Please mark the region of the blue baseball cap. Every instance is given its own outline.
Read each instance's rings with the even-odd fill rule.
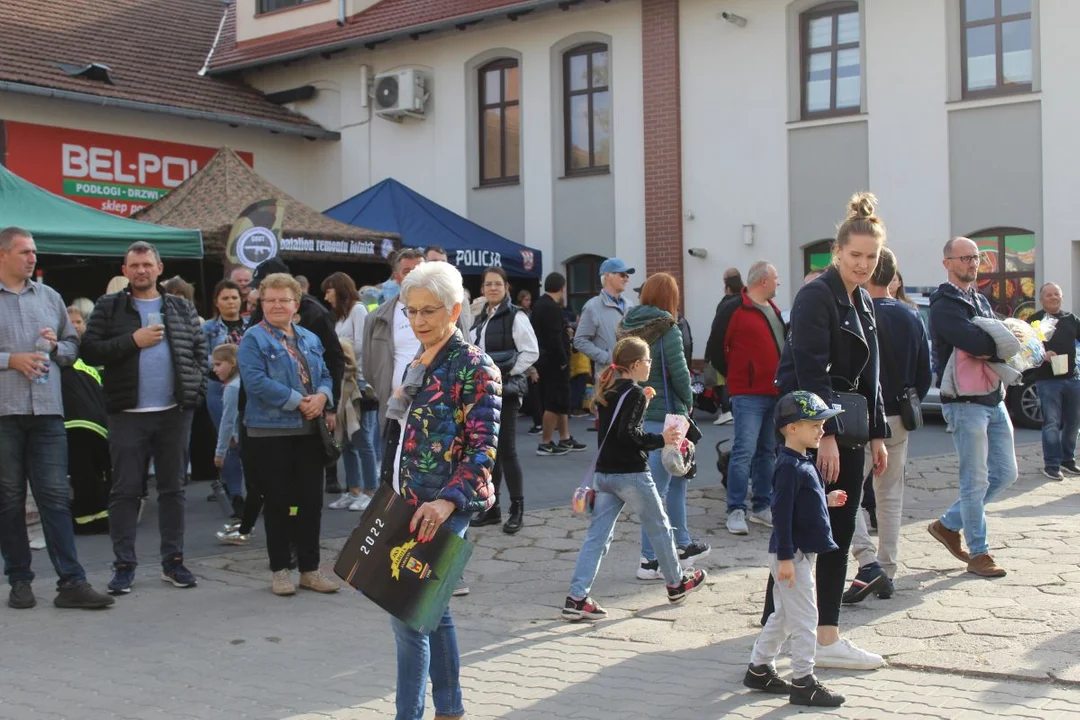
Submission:
[[[809,391],[797,390],[785,395],[778,401],[774,411],[774,418],[778,429],[782,428],[788,424],[802,420],[810,420],[817,421],[826,420],[842,413],[842,409],[829,407],[821,397]]]
[[[628,267],[624,261],[618,258],[609,258],[602,263],[599,270],[601,276],[608,273],[624,273],[631,275],[635,273],[635,269]]]

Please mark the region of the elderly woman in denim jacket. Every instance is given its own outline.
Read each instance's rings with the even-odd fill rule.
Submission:
[[[272,573],[272,591],[278,595],[291,595],[296,592],[290,576],[290,541],[296,545],[301,588],[327,593],[337,591],[339,586],[321,573],[319,547],[324,449],[316,422],[322,415],[332,431],[334,424],[332,381],[323,357],[323,347],[317,336],[293,323],[301,294],[299,283],[290,275],[278,272],[265,278],[257,289],[265,316],[245,334],[239,348],[239,368],[247,400],[244,412],[247,452],[265,495],[264,516],[267,547]],[[292,517],[290,507],[298,508]]]
[[[421,543],[431,540],[442,524],[461,537],[469,525],[470,512],[486,510],[495,502],[491,475],[496,455],[502,390],[499,371],[487,354],[465,341],[456,328],[464,294],[460,272],[448,263],[432,262],[415,267],[402,283],[400,297],[411,326],[422,346],[421,354],[408,367],[401,387],[390,398],[387,409],[387,428],[382,477],[415,508],[411,526]],[[431,677],[436,718],[461,718],[464,713],[459,676],[460,661],[453,622],[448,608],[438,627],[428,636],[415,631],[396,619],[392,620],[397,646],[398,668],[396,700],[397,720],[419,720],[423,717],[427,679]]]

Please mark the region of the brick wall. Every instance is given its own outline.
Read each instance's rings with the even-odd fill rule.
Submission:
[[[675,276],[682,288],[683,281],[681,130],[679,18],[679,0],[642,0],[645,188],[646,244],[646,273],[666,272]]]

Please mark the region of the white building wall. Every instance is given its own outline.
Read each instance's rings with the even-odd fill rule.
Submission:
[[[684,0],[681,7],[683,166],[684,210],[694,218],[684,220],[684,252],[691,247],[708,249],[707,259],[684,257],[685,313],[695,331],[697,354],[702,352],[716,307],[723,293],[722,274],[727,267],[738,267],[744,275],[755,260],[766,259],[776,266],[782,279],[791,278],[789,254],[787,114],[786,3],[751,0],[724,3],[722,8],[711,0]],[[722,9],[749,19],[742,29],[717,17]],[[786,307],[794,289],[782,284],[776,302]],[[743,224],[754,224],[754,244],[744,245]]]
[[[552,77],[551,47],[567,36],[587,30],[612,36],[613,134],[618,252],[644,268],[644,191],[640,5],[638,0],[624,0],[561,12],[545,12],[520,18],[517,22],[474,26],[463,32],[440,33],[417,40],[397,40],[372,50],[353,50],[329,59],[317,58],[247,73],[246,80],[266,92],[312,83],[322,90],[314,100],[295,104],[295,108],[343,135],[336,151],[340,158],[339,168],[328,158],[319,159],[329,171],[324,195],[317,208],[324,209],[390,176],[459,214],[466,215],[469,159],[467,152],[468,113],[478,112],[466,103],[466,82],[475,82],[474,75],[465,73],[466,62],[481,52],[500,46],[521,52],[522,133],[526,244],[545,253],[545,272],[557,269],[564,258],[553,258],[553,164],[555,131],[550,110],[553,94],[561,90],[561,79]],[[427,74],[431,95],[424,120],[407,119],[400,124],[370,115],[370,108],[360,108],[360,66],[369,65],[372,75],[407,67],[420,68]]]
[[[1076,312],[1080,305],[1080,260],[1077,249],[1080,238],[1080,216],[1077,212],[1077,198],[1080,193],[1080,133],[1077,128],[1077,120],[1080,116],[1080,95],[1076,90],[1076,72],[1080,65],[1080,47],[1075,38],[1075,29],[1080,26],[1080,4],[1071,0],[1041,0],[1040,7],[1042,95],[1043,197],[1044,216],[1041,261],[1041,273],[1037,275],[1037,282],[1053,281],[1062,286],[1066,309]]]

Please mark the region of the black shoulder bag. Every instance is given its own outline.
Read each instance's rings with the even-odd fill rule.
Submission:
[[[312,421],[322,442],[324,453],[323,463],[325,468],[336,465],[341,455],[341,447],[334,438],[327,424],[324,412]],[[310,395],[316,394],[311,379],[310,367],[303,352],[297,342],[297,358],[303,364],[308,380],[304,383],[306,392]]]
[[[837,422],[838,431],[835,437],[839,448],[856,449],[865,446],[870,440],[869,420],[867,399],[858,390],[858,379],[853,384],[843,378],[832,377],[834,392],[842,409],[843,413],[835,418]],[[849,391],[836,390],[837,380],[850,387]]]
[[[902,382],[903,387],[896,399],[899,405],[899,414],[903,427],[909,431],[920,429],[923,425],[923,420],[921,406],[921,401],[915,388]],[[903,381],[898,372],[896,365],[896,360],[883,332],[878,334],[880,355],[884,355],[887,371],[892,379]],[[878,329],[882,328],[879,322]]]

